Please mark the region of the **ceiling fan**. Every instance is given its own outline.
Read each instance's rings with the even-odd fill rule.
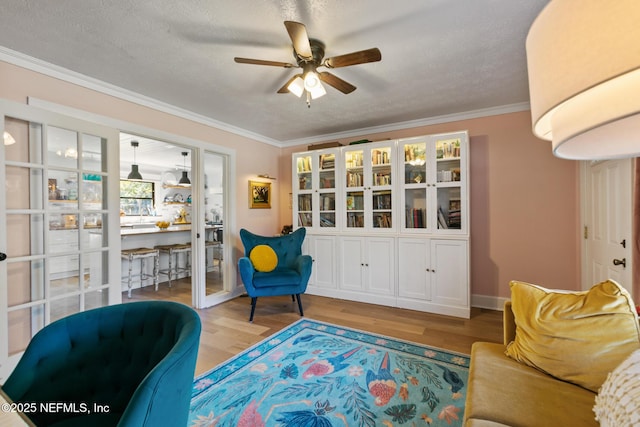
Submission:
[[[295,64],[283,62],[235,57],[235,62],[240,63],[272,66],[288,68],[301,68],[302,72],[295,75],[280,88],[276,93],[292,93],[299,97],[306,92],[307,104],[310,108],[310,101],[327,94],[321,82],[325,83],[345,94],[349,94],[355,90],[355,86],[327,71],[317,72],[318,67],[337,68],[371,62],[381,61],[381,52],[377,47],[324,59],[325,45],[319,40],[309,38],[304,24],[292,21],[285,21],[284,24],[292,41]]]

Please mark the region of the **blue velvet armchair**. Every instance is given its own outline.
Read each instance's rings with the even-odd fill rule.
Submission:
[[[189,408],[201,327],[200,317],[192,308],[179,303],[164,301],[148,301],[107,306],[75,314],[51,323],[34,336],[15,369],[1,388],[14,402],[60,402],[75,404],[76,411],[37,412],[27,414],[38,426],[74,427],[79,426],[99,427],[104,426],[134,427],[149,426],[185,426],[188,422]],[[98,406],[105,411],[93,411]]]
[[[306,233],[306,228],[299,228],[291,234],[273,237],[261,236],[252,233],[244,229],[240,230],[240,236],[244,246],[245,256],[240,258],[238,262],[239,271],[247,293],[251,299],[251,312],[249,321],[253,321],[257,301],[258,297],[269,296],[292,295],[293,300],[297,300],[300,315],[304,316],[300,295],[305,292],[312,270],[312,258],[308,255],[302,255],[302,246]],[[277,256],[277,264],[273,270],[268,272],[256,270],[250,258],[251,251],[258,245],[266,245],[272,248]]]

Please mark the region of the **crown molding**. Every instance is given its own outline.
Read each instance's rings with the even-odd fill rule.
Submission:
[[[39,73],[120,99],[182,118],[280,148],[301,145],[305,145],[332,140],[355,137],[370,134],[381,133],[438,124],[530,110],[529,102],[494,107],[394,123],[334,133],[319,135],[312,137],[283,141],[278,140],[201,115],[108,83],[38,59],[10,49],[0,46],[0,60]]]
[[[274,139],[192,112],[143,95],[70,70],[38,59],[10,49],[0,46],[0,60],[42,74],[120,99],[205,125],[209,126],[257,141],[281,147],[282,143]]]
[[[431,117],[376,126],[316,136],[312,137],[286,141],[282,142],[282,146],[289,146],[306,145],[333,140],[337,140],[345,138],[359,137],[372,134],[415,128],[425,126],[492,116],[530,110],[530,104],[527,102],[519,103],[481,109],[464,112]]]

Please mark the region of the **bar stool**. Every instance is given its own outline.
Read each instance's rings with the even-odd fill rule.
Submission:
[[[216,259],[217,261],[217,267],[219,274],[221,271],[221,264],[222,260],[221,251],[221,243],[217,241],[205,241],[205,252],[207,253],[206,260],[206,267],[216,268]],[[210,250],[212,250],[212,254],[211,258],[208,255]],[[210,258],[212,263],[209,263]]]
[[[144,280],[152,278],[155,286],[155,290],[158,290],[159,257],[159,252],[157,249],[147,248],[142,248],[126,249],[121,251],[121,258],[128,261],[128,275],[127,279],[128,291],[128,298],[131,298],[132,282],[133,277],[140,277],[140,287],[142,287]],[[145,262],[147,258],[153,258],[153,274],[147,274],[145,268]],[[133,274],[133,261],[140,259],[140,274]]]
[[[181,272],[186,272],[188,275],[190,271],[190,263],[191,243],[185,244],[159,245],[154,247],[159,251],[160,254],[168,254],[168,268],[159,270],[159,274],[167,275],[170,288],[172,285],[172,278],[173,276],[177,277]],[[179,253],[185,253],[185,266],[180,268],[179,264]],[[173,265],[174,259],[175,255],[175,266]]]

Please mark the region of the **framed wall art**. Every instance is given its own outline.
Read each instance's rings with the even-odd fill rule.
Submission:
[[[253,209],[260,208],[265,208],[269,209],[271,206],[271,183],[265,182],[251,181],[250,179],[249,184],[249,208]]]

